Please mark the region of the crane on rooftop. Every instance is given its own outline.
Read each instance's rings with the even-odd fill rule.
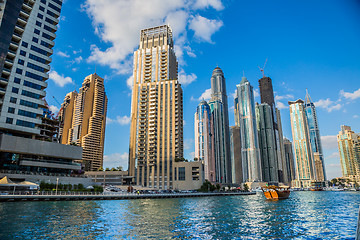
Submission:
[[[265,77],[264,70],[267,62],[267,58],[264,64],[263,68],[259,68],[261,67],[259,65],[258,67],[262,73],[263,77]]]

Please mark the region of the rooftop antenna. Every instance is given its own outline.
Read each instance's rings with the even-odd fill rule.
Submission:
[[[267,58],[264,64],[263,68],[260,68],[258,65],[258,67],[262,73],[263,77],[265,77],[264,70],[267,62]]]

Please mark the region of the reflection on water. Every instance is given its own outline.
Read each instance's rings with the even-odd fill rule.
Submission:
[[[360,194],[355,192],[293,192],[289,199],[278,201],[265,201],[263,195],[194,198],[97,201],[52,202],[26,202],[0,203],[0,239],[146,239],[150,238],[157,239],[175,238],[180,239],[320,239],[353,239],[356,230],[357,214],[360,201]]]

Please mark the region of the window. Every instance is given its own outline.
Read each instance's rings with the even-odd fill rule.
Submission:
[[[46,48],[51,48],[51,45],[48,43],[44,41],[41,41],[40,45],[41,44],[43,46],[48,47]]]
[[[57,23],[52,20],[46,17],[45,21],[53,25],[57,25],[55,24]]]
[[[62,12],[60,11],[62,10],[51,3],[49,2],[48,6],[58,12]]]
[[[41,0],[41,3],[46,4],[46,0]]]
[[[13,87],[12,90],[13,93],[18,93],[19,92],[19,88],[17,88]]]
[[[55,18],[59,17],[53,12],[49,10],[47,10],[47,14]]]
[[[36,29],[34,29],[34,33],[39,35],[40,34],[40,30]]]
[[[36,74],[30,72],[26,72],[25,75],[26,76],[33,79],[40,81],[43,81],[43,77]]]
[[[22,74],[22,69],[17,68],[16,71],[16,73],[21,74]]]
[[[17,100],[17,98],[11,97],[10,100],[10,102],[16,104]]]
[[[40,95],[35,93],[24,90],[22,90],[22,95],[32,98],[36,99],[40,99]]]
[[[45,9],[42,5],[41,7],[40,5],[39,10],[44,12]]]
[[[24,116],[32,118],[36,118],[36,113],[34,113],[27,111],[19,109],[18,111],[18,115]]]
[[[28,63],[27,66],[28,67],[37,71],[44,73],[45,71],[45,69],[41,67],[31,63]]]
[[[8,108],[8,113],[12,113],[12,115],[15,111],[15,108],[11,107]]]
[[[42,23],[38,21],[36,21],[36,25],[40,27],[42,26]]]
[[[46,64],[46,60],[37,56],[33,55],[34,54],[29,54],[29,58],[44,64]]]
[[[18,64],[23,65],[24,65],[24,60],[20,59],[18,59]]]
[[[36,84],[25,80],[24,81],[23,85],[25,86],[39,90],[41,90],[41,85]]]
[[[35,128],[35,123],[33,123],[26,121],[21,120],[17,120],[16,125],[27,127],[31,128]]]
[[[38,38],[33,37],[32,40],[34,42],[38,43]]]
[[[37,17],[41,19],[43,19],[43,15],[39,13],[38,13]]]
[[[49,40],[52,40],[52,37],[49,35],[43,32],[42,35],[43,37]]]
[[[44,29],[50,32],[56,32],[56,30],[51,28],[51,27],[48,26],[44,24]]]
[[[6,118],[6,123],[11,124],[13,123],[13,118]]]
[[[51,0],[54,2],[61,6],[62,6],[62,2],[59,0]]]
[[[28,47],[28,43],[23,41],[22,44],[23,47],[27,48]]]
[[[20,105],[23,105],[24,106],[33,108],[38,109],[38,104],[28,101],[24,100],[20,100]]]
[[[25,56],[26,56],[26,52],[22,50],[20,50],[20,55]]]
[[[21,80],[20,78],[15,77],[14,79],[14,83],[20,84]]]
[[[32,45],[31,48],[31,50],[35,51],[43,55],[48,56],[48,52],[42,49]]]
[[[185,167],[179,167],[178,170],[179,171],[178,178],[179,181],[185,181]]]

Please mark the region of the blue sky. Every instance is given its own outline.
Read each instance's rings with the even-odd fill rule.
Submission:
[[[60,108],[54,97],[61,103],[66,93],[79,89],[85,77],[95,72],[105,78],[105,85],[109,101],[108,106],[105,146],[104,167],[122,166],[127,170],[131,93],[132,56],[139,43],[139,35],[141,29],[166,23],[172,25],[175,41],[175,48],[179,63],[179,79],[182,83],[184,94],[184,128],[185,158],[193,159],[194,148],[194,113],[200,98],[209,98],[210,79],[212,71],[217,65],[222,68],[226,77],[230,119],[230,125],[234,125],[233,96],[236,85],[240,82],[243,72],[258,93],[258,80],[261,76],[258,66],[262,66],[268,58],[264,73],[272,78],[278,106],[281,111],[284,136],[292,140],[287,101],[305,97],[306,87],[316,105],[325,156],[326,169],[329,178],[341,176],[340,162],[337,147],[336,136],[342,124],[350,125],[355,132],[360,132],[360,2],[355,0],[317,0],[290,1],[282,0],[273,1],[213,0],[131,0],[93,0],[71,1],[66,0],[63,5],[59,27],[55,43],[53,59],[46,99],[53,109]],[[255,100],[260,101],[258,95]]]

